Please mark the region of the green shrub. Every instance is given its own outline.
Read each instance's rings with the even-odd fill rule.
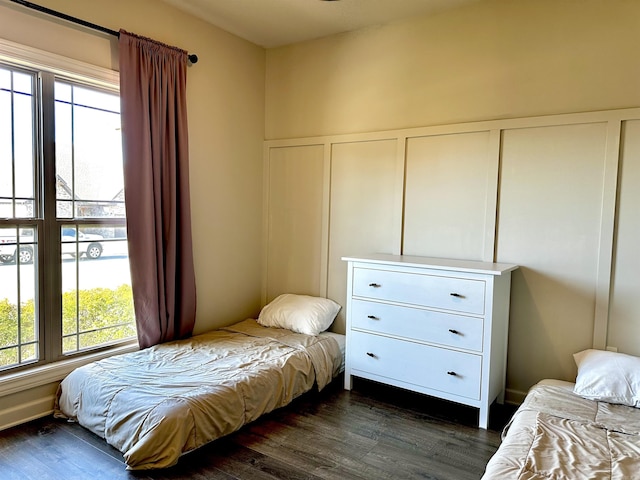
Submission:
[[[135,335],[135,320],[131,287],[127,285],[122,285],[114,290],[105,288],[95,288],[90,290],[70,291],[63,294],[62,302],[63,306],[63,329],[64,335],[78,335],[65,340],[64,352],[86,348],[130,337]]]
[[[62,297],[63,335],[63,352],[67,353],[135,336],[135,319],[131,287],[127,285],[122,285],[114,289],[100,288],[65,292]],[[18,313],[18,306],[5,299],[0,301],[0,368],[15,364],[19,362],[17,345],[19,332],[23,344],[36,340],[36,310],[33,298],[20,304],[20,317]],[[37,348],[25,346],[22,353],[22,362],[29,357],[33,358]]]

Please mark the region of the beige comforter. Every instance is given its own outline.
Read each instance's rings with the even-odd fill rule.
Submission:
[[[544,480],[576,479],[621,480],[640,479],[640,409],[583,399],[573,393],[573,384],[559,381],[544,381],[532,388],[525,400],[505,429],[502,446],[488,464],[483,479]]]
[[[101,437],[123,453],[128,469],[164,468],[175,464],[181,455],[217,438],[232,432],[263,414],[288,403],[297,396],[311,389],[315,383],[320,390],[338,373],[342,360],[337,341],[329,336],[311,336],[293,333],[287,330],[261,327],[252,319],[230,327],[197,336],[187,340],[167,343],[136,352],[106,359],[79,368],[64,379],[59,389],[56,414],[78,422]]]

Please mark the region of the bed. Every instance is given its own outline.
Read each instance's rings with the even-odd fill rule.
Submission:
[[[215,439],[233,432],[263,414],[285,405],[301,394],[313,388],[322,389],[344,368],[344,336],[326,331],[317,334],[299,333],[287,328],[265,326],[252,318],[234,325],[179,341],[170,342],[127,354],[107,358],[76,369],[63,380],[58,391],[55,415],[78,423],[96,434],[123,453],[127,469],[136,470],[163,468],[174,465],[182,455]]]
[[[609,480],[640,479],[640,407],[640,358],[596,350],[587,350],[575,355],[578,368],[576,383],[554,380],[544,380],[533,386],[503,432],[503,442],[487,465],[483,480],[505,479],[522,480],[588,479]]]

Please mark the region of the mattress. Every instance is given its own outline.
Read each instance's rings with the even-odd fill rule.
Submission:
[[[533,387],[503,432],[503,442],[487,465],[483,480],[503,479],[524,480],[573,479],[624,480],[640,478],[640,409],[585,399],[573,393],[574,384],[556,380],[544,380]]]
[[[340,354],[340,364],[338,368],[338,373],[342,373],[345,367],[346,337],[344,334],[339,334],[334,332],[330,332],[326,331],[319,334],[320,337],[331,337],[337,342]]]
[[[112,357],[80,367],[67,376],[60,385],[56,407],[56,416],[76,421],[122,452],[128,469],[164,468],[175,464],[181,455],[236,430],[267,412],[284,405],[315,386],[321,390],[339,373],[344,361],[338,334],[305,335],[278,328],[267,328],[250,319],[234,325],[180,341],[166,343],[132,353]]]

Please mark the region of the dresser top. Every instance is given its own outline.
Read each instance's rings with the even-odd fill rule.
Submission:
[[[460,271],[465,272],[498,275],[518,269],[518,265],[510,264],[463,260],[429,257],[383,254],[370,254],[362,256],[348,256],[342,257],[342,260],[347,261],[368,263],[384,265],[391,265],[411,267],[427,268],[439,270]]]

